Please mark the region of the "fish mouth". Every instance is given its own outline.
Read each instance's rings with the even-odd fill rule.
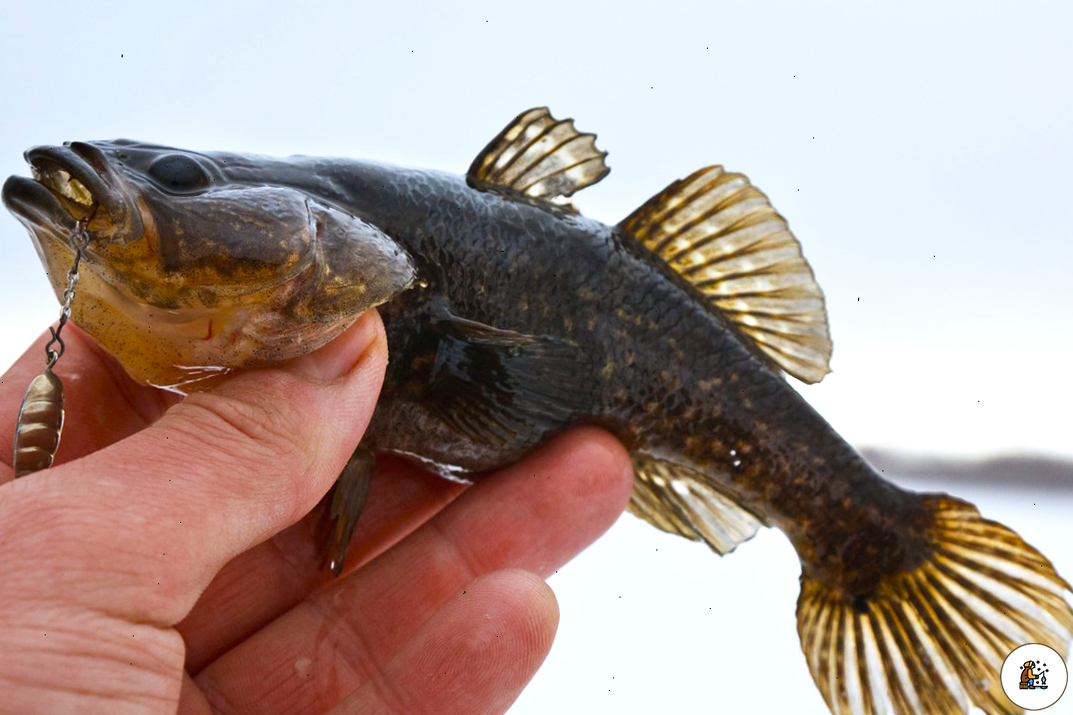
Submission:
[[[31,167],[33,178],[12,176],[5,182],[2,193],[4,204],[14,213],[40,226],[47,226],[68,234],[79,221],[87,221],[89,230],[97,238],[125,243],[140,237],[143,229],[140,215],[134,202],[122,188],[122,181],[102,151],[90,143],[70,142],[62,146],[38,146],[25,152],[24,157]]]

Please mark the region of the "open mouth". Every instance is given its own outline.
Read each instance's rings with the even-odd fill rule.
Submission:
[[[92,219],[90,229],[103,236],[140,234],[140,222],[132,204],[121,190],[119,178],[103,153],[90,143],[73,142],[60,146],[43,146],[30,149],[25,154],[33,175],[32,179],[14,176],[8,179],[3,188],[3,202],[14,213],[39,225],[50,225],[58,230],[69,231],[77,221]]]
[[[43,184],[60,198],[73,215],[83,211],[88,212],[94,203],[93,195],[83,182],[71,175],[67,170],[56,165],[40,164],[33,167],[33,175],[35,179]]]

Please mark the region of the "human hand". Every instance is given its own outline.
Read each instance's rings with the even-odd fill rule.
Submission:
[[[66,328],[67,352],[55,367],[67,392],[67,426],[54,468],[12,481],[10,438],[0,443],[0,712],[23,713],[438,713],[504,713],[539,666],[551,644],[559,615],[554,598],[542,580],[611,525],[628,498],[632,479],[626,453],[607,433],[586,428],[561,436],[515,465],[469,489],[426,475],[399,460],[381,460],[342,579],[326,575],[310,512],[329,488],[369,422],[388,358],[382,325],[373,310],[330,346],[283,367],[236,376],[211,392],[184,399],[135,384],[80,331]],[[0,380],[0,435],[11,435],[22,392],[43,366],[43,337]]]

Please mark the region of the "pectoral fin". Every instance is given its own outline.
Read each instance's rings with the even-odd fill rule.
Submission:
[[[566,197],[602,179],[610,171],[604,161],[606,153],[595,149],[595,134],[577,132],[571,119],[559,121],[553,118],[546,106],[524,111],[481,151],[468,170],[467,179],[470,185],[478,189],[533,199],[553,200]]]
[[[547,430],[562,427],[571,415],[591,408],[593,387],[582,376],[580,349],[575,343],[554,337],[529,335],[463,319],[440,310],[432,320],[433,345],[428,347],[434,354],[426,395],[427,401],[452,428],[480,443],[497,445],[539,438]]]

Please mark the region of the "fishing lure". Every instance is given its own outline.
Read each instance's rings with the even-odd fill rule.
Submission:
[[[75,248],[75,257],[71,268],[67,275],[67,285],[63,293],[63,302],[57,326],[50,327],[51,338],[45,347],[47,361],[44,372],[32,380],[25,394],[19,409],[13,443],[13,467],[16,478],[50,467],[58,449],[65,420],[65,397],[62,382],[52,369],[66,350],[61,332],[70,318],[79,278],[79,266],[91,239],[86,227],[96,210],[95,205],[88,218],[76,222],[72,243]]]

